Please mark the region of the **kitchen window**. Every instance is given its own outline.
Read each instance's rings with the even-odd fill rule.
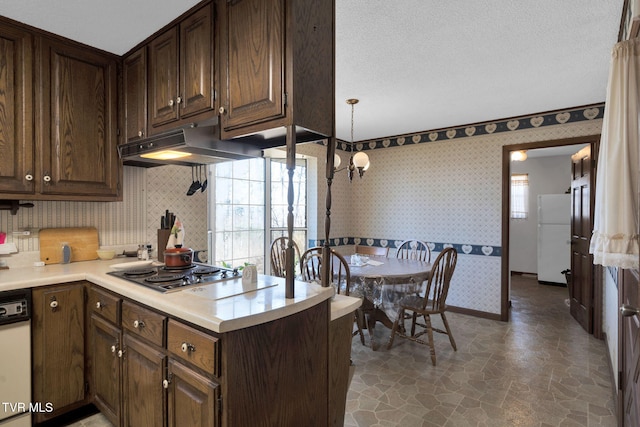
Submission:
[[[218,163],[213,166],[213,173],[215,177],[212,225],[213,223],[213,264],[239,268],[246,263],[256,264],[258,271],[262,273],[268,271],[269,258],[265,254],[274,238],[287,234],[288,195],[288,173],[284,159],[260,159],[247,160]],[[294,175],[294,238],[301,249],[306,247],[307,225],[307,212],[306,205],[307,195],[306,160],[300,159],[296,164]]]
[[[214,165],[215,184],[213,233],[214,237],[214,249],[213,264],[234,267],[239,267],[247,263],[254,263],[260,268],[264,263],[265,201],[265,174],[264,169],[265,159],[254,159],[219,163]]]
[[[511,174],[511,219],[527,219],[529,212],[529,185],[528,174]]]

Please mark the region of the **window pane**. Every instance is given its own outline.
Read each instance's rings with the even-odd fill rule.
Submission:
[[[232,185],[233,181],[230,179],[217,177],[215,180],[215,203],[231,203],[233,186]]]
[[[230,231],[233,229],[232,212],[232,205],[223,205],[221,204],[216,206],[215,210],[216,216],[216,221],[215,225],[216,227],[216,231]]]
[[[233,189],[232,200],[234,204],[249,204],[250,197],[249,196],[249,181],[245,180],[241,180],[233,179]]]
[[[215,176],[218,177],[224,177],[231,178],[232,176],[233,162],[224,162],[222,163],[217,163],[215,166]]]
[[[247,258],[249,254],[249,239],[250,235],[248,231],[233,232],[233,257],[234,261],[242,259]],[[238,262],[234,262],[234,266],[239,266]]]
[[[237,161],[233,163],[233,178],[236,179],[249,180],[250,161]]]
[[[528,178],[528,174],[513,174],[511,177],[511,218],[516,219],[527,219],[529,211],[529,193],[528,189],[529,185]]]
[[[234,205],[233,212],[233,231],[242,230],[249,230],[249,206],[245,205]]]
[[[264,205],[264,192],[265,188],[264,181],[249,181],[249,200],[252,205]]]
[[[252,230],[264,230],[265,221],[264,220],[264,206],[250,206],[250,213],[249,228]]]

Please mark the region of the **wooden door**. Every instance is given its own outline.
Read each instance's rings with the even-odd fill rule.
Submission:
[[[6,24],[0,24],[0,88],[0,166],[0,193],[11,195],[15,194],[16,199],[21,193],[34,193],[34,186],[33,175],[35,171],[34,155],[35,147],[33,136],[32,99],[32,81],[33,77],[32,66],[32,39],[27,33]]]
[[[33,316],[32,323],[33,355],[33,402],[50,402],[54,409],[52,413],[36,412],[35,417],[37,422],[59,415],[85,399],[85,311],[84,286],[81,282],[33,289]]]
[[[284,75],[284,0],[237,0],[223,5],[226,9],[226,27],[223,35],[224,53],[222,69],[223,100],[222,104],[225,110],[221,120],[225,131],[284,116],[284,97],[283,93]]]
[[[570,313],[588,333],[593,333],[593,258],[589,251],[589,246],[593,227],[592,216],[593,197],[591,189],[593,184],[591,144],[572,156],[572,181],[571,185],[572,201],[571,234],[571,265],[572,279],[569,285],[570,303]]]
[[[180,118],[185,118],[201,112],[214,110],[214,25],[212,4],[209,4],[192,15],[180,24],[180,99],[179,112]]]
[[[640,314],[634,314],[627,312],[625,316],[621,316],[620,333],[620,362],[621,379],[619,401],[621,409],[619,416],[622,420],[622,425],[626,427],[634,427],[640,425],[640,379],[638,373],[640,369]],[[621,303],[631,308],[640,308],[640,296],[638,274],[638,270],[623,270],[619,292]]]
[[[170,382],[168,390],[168,427],[175,427],[189,426],[194,427],[215,427],[220,425],[218,407],[219,385],[174,360],[169,360],[169,372]]]
[[[165,357],[162,351],[148,345],[131,335],[124,333],[124,355],[123,388],[124,410],[124,427],[160,427],[165,425],[166,403],[166,395],[162,383],[164,379],[165,365]]]
[[[156,127],[174,121],[178,119],[178,69],[179,65],[178,54],[178,28],[174,27],[151,41],[149,48],[149,112],[150,116],[149,121],[152,127]],[[152,134],[153,129],[149,129]]]
[[[123,60],[123,84],[125,131],[125,139],[127,143],[147,136],[147,79],[146,75],[147,67],[147,62],[146,47],[142,47]]]
[[[55,40],[41,39],[39,81],[43,85],[35,90],[38,107],[36,111],[37,134],[36,138],[42,149],[42,176],[37,177],[40,193],[55,196],[80,196],[85,199],[100,200],[114,200],[121,195],[120,178],[121,171],[117,151],[117,63],[114,57],[101,54],[89,49],[68,45]],[[72,201],[73,197],[60,197]]]
[[[93,372],[92,379],[93,383],[92,390],[94,398],[94,403],[101,413],[106,416],[113,425],[119,425],[121,414],[121,374],[122,370],[121,357],[121,330],[114,325],[93,314],[91,320],[92,368]]]

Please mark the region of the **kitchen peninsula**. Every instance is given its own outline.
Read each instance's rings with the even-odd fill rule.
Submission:
[[[295,299],[286,299],[284,279],[267,276],[259,276],[259,289],[244,288],[242,293],[215,300],[203,288],[214,284],[168,293],[161,293],[106,274],[121,260],[83,262],[0,270],[0,290],[33,288],[33,348],[34,400],[54,402],[55,416],[93,402],[117,426],[122,420],[139,425],[155,425],[266,426],[308,425],[313,426],[342,425],[348,380],[353,314],[361,300],[333,294],[333,289],[296,282]],[[71,381],[78,375],[79,395],[69,400],[58,400],[52,385],[61,379]],[[82,337],[83,344],[69,347],[75,352],[84,347],[83,355],[67,354],[57,355],[75,334]],[[56,358],[67,364],[76,359],[74,373],[55,371]],[[65,297],[75,291],[81,295],[75,309],[69,312]],[[36,414],[36,422],[47,421],[47,414]],[[57,315],[62,321],[63,325],[52,325]]]

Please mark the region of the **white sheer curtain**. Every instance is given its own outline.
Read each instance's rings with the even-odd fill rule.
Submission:
[[[529,187],[528,174],[513,174],[511,177],[511,219],[527,219],[529,211]]]
[[[594,264],[625,268],[638,268],[638,237],[637,233],[638,215],[638,184],[640,91],[640,39],[634,39],[617,43],[612,50],[611,64],[600,148],[597,167],[595,203],[594,229],[590,245],[590,252],[594,257]]]

